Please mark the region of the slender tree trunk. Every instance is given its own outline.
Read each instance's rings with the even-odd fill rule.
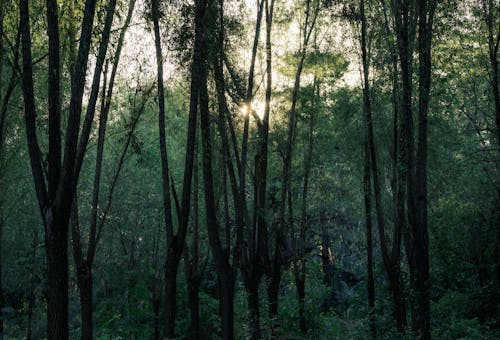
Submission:
[[[298,280],[296,284],[297,286],[297,290],[299,309],[299,326],[302,333],[305,334],[307,331],[306,323],[305,310],[305,277],[306,276],[301,274],[302,278]],[[305,266],[305,265],[301,268],[305,275]]]
[[[202,86],[206,64],[206,55],[204,23],[205,13],[207,6],[207,0],[196,0],[194,52],[191,68],[191,87],[188,126],[184,171],[182,199],[179,205],[175,188],[172,183],[172,190],[177,208],[178,226],[177,234],[174,233],[171,205],[169,176],[171,176],[169,169],[166,142],[165,119],[165,104],[163,78],[163,61],[159,21],[160,14],[159,5],[159,0],[152,0],[152,12],[154,27],[157,68],[158,105],[159,111],[158,120],[162,175],[163,202],[165,223],[167,238],[167,251],[165,265],[165,338],[174,338],[175,332],[176,282],[179,262],[185,246],[185,241],[188,225],[190,206],[191,188],[195,150],[196,126],[199,93]]]
[[[245,282],[245,286],[247,293],[247,297],[249,313],[250,321],[250,337],[255,340],[260,338],[260,322],[259,299],[259,280],[255,278],[251,278]]]
[[[219,235],[219,224],[217,220],[212,165],[212,143],[208,105],[207,78],[206,62],[202,62],[200,70],[201,71],[200,108],[202,140],[203,170],[205,207],[209,242],[213,255],[219,282],[220,308],[222,327],[222,339],[227,340],[234,339],[234,280],[233,269],[229,262],[229,257],[222,244]],[[202,1],[198,6],[198,10],[204,11],[208,2]],[[199,31],[203,39],[203,47],[206,43],[203,31]]]
[[[315,118],[318,112],[317,107],[319,99],[319,83],[315,75],[313,83],[313,96],[309,121],[308,141],[307,146],[304,151],[304,176],[302,189],[301,218],[299,236],[297,243],[296,252],[298,252],[298,257],[294,266],[295,270],[295,279],[296,283],[299,308],[299,325],[302,333],[306,333],[305,302],[306,258],[305,259],[306,236],[308,220],[307,219],[307,207],[309,180],[314,149],[314,130]]]
[[[494,102],[496,131],[497,141],[500,148],[500,100],[499,83],[498,60],[498,52],[500,44],[500,30],[498,30],[497,13],[498,15],[498,4],[493,0],[481,0],[483,14],[483,18],[487,28],[488,50],[491,78],[491,89]]]
[[[36,273],[38,269],[37,262],[38,233],[36,230],[33,233],[32,255],[31,253],[32,266],[30,276],[30,285],[28,305],[28,317],[27,336],[27,340],[33,340],[33,315],[35,300],[35,281]]]
[[[155,297],[152,302],[153,306],[153,339],[156,340],[160,340],[160,299],[159,297]]]
[[[191,319],[190,324],[190,334],[189,339],[194,340],[200,339],[201,334],[200,333],[200,317],[199,308],[200,304],[199,297],[199,292],[200,280],[198,279],[188,278],[188,304],[189,306]]]
[[[169,255],[171,256],[167,256],[167,261],[165,267],[165,299],[166,303],[164,313],[165,311],[165,337],[168,339],[174,339],[175,320],[176,308],[176,303],[177,275],[179,259],[175,256]]]
[[[278,313],[278,301],[279,289],[281,278],[281,271],[279,270],[272,275],[269,279],[268,286],[268,300],[269,316],[272,325],[277,325]],[[274,267],[276,268],[279,266],[275,265]],[[276,328],[272,326],[273,329]]]
[[[165,264],[165,311],[164,315],[165,319],[165,338],[169,339],[173,339],[175,335],[176,295],[176,286],[178,263],[179,261],[177,253],[176,238],[174,237],[171,207],[168,159],[166,143],[165,120],[165,106],[163,76],[163,61],[159,21],[160,13],[159,4],[159,0],[152,0],[152,14],[153,18],[157,66],[157,79],[159,116],[159,137],[161,158],[162,172],[163,203],[164,211],[165,225],[167,232],[167,252]]]
[[[198,165],[199,143],[197,138],[195,149],[196,154],[195,157],[193,171],[193,207],[192,230],[192,241],[190,246],[186,245],[184,258],[186,281],[187,279],[188,299],[188,303],[190,311],[191,320],[190,321],[190,330],[189,339],[194,340],[200,339],[200,325],[199,302],[199,288],[201,281],[201,276],[199,266],[199,246],[198,242],[199,238],[199,198],[198,194],[199,190],[199,176]]]
[[[46,214],[45,221],[46,237],[45,235],[46,249],[47,273],[48,296],[47,303],[47,330],[48,338],[53,340],[68,339],[68,254],[67,250],[68,236],[68,222],[69,212],[65,213],[68,217],[64,216],[53,216],[51,211]]]
[[[2,279],[3,259],[2,253],[3,251],[3,238],[4,218],[2,209],[0,206],[0,340],[3,340],[4,336],[4,330],[3,309],[5,304],[4,300],[3,283]]]
[[[234,280],[232,276],[232,270],[228,267],[223,271],[229,273],[229,275],[223,274],[221,277],[221,289],[220,302],[221,306],[222,318],[222,338],[225,340],[229,340],[234,339]]]
[[[330,254],[330,249],[331,245],[329,232],[328,229],[328,223],[329,219],[326,213],[326,208],[323,206],[320,213],[321,235],[321,255],[323,275],[323,281],[327,286],[331,287],[333,286],[334,266]]]
[[[376,327],[374,310],[375,304],[375,291],[374,287],[373,264],[372,216],[371,189],[371,180],[370,171],[371,167],[368,140],[367,135],[365,138],[365,150],[364,173],[364,199],[365,205],[366,227],[366,236],[367,258],[367,270],[368,276],[367,281],[368,303],[368,314],[370,329],[370,335],[372,339],[376,339]]]
[[[81,314],[82,324],[82,328],[81,335],[82,339],[92,339],[93,335],[93,305],[92,298],[93,292],[92,274],[90,270],[84,263],[81,268],[78,268],[77,279],[80,292]]]

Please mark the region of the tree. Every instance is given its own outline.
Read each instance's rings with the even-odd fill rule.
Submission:
[[[305,5],[305,21],[301,31],[301,36],[302,42],[299,54],[299,58],[295,74],[295,79],[292,94],[291,108],[289,114],[287,135],[283,155],[282,181],[281,185],[278,215],[278,226],[276,232],[274,250],[274,257],[271,261],[270,269],[268,275],[268,285],[269,313],[271,319],[276,319],[278,315],[278,299],[279,287],[281,279],[282,254],[281,249],[286,226],[285,214],[286,202],[290,188],[290,176],[292,156],[296,124],[296,109],[300,88],[301,76],[310,38],[316,23],[320,8],[320,3],[317,1],[312,1],[308,0]]]
[[[94,177],[93,190],[90,216],[88,244],[85,253],[83,248],[81,230],[79,221],[77,193],[75,195],[75,202],[73,206],[71,227],[73,256],[77,270],[77,280],[80,293],[80,300],[82,320],[82,339],[91,339],[93,335],[93,311],[92,294],[93,288],[92,271],[98,243],[103,225],[110,206],[113,193],[111,189],[107,202],[104,205],[106,209],[98,227],[97,220],[102,168],[106,129],[115,79],[126,30],[129,26],[136,0],[132,0],[129,5],[128,12],[119,39],[113,62],[110,80],[107,88],[106,83],[108,64],[104,69],[104,77],[102,89],[102,103],[99,121],[96,162]],[[111,1],[108,6],[107,15],[104,30],[109,32],[111,29],[117,1]],[[123,154],[126,154],[130,140],[144,107],[142,104],[142,110],[135,116]],[[113,182],[117,181],[123,162],[123,156],[116,173]],[[101,41],[101,46],[107,45],[109,41],[109,35]],[[105,48],[101,47],[100,52],[105,53]]]
[[[405,300],[403,294],[403,283],[401,275],[401,244],[404,227],[404,204],[403,199],[405,183],[401,174],[400,159],[397,153],[402,149],[398,147],[398,139],[394,136],[393,155],[393,192],[394,212],[392,246],[389,245],[389,241],[386,235],[386,225],[382,197],[382,191],[379,176],[380,172],[373,123],[372,108],[369,78],[370,62],[368,53],[367,32],[367,17],[365,13],[365,2],[361,0],[359,10],[361,25],[361,52],[363,72],[363,108],[368,151],[370,159],[364,161],[370,164],[371,174],[365,175],[365,180],[372,180],[375,202],[376,219],[379,233],[379,237],[383,263],[388,276],[393,295],[394,309],[394,316],[398,331],[403,332],[406,326],[406,313]],[[370,229],[371,221],[368,221],[371,209],[370,198],[372,190],[368,190],[365,200],[367,215],[367,229]],[[394,106],[394,120],[398,121],[398,110]],[[397,85],[399,79],[395,78],[393,84]],[[397,128],[394,126],[394,133],[397,137]],[[382,3],[384,13],[386,12],[385,4]],[[395,92],[394,99],[399,95]],[[389,24],[385,21],[387,30]],[[370,243],[370,236],[368,235],[368,243]],[[393,77],[398,77],[395,72]],[[392,91],[397,91],[396,86]],[[369,296],[370,301],[374,296]],[[370,183],[364,185],[370,187]]]
[[[403,141],[402,150],[402,169],[399,180],[406,180],[406,190],[407,212],[409,228],[407,247],[412,288],[415,294],[414,305],[412,312],[412,329],[420,338],[430,339],[430,299],[429,294],[430,284],[428,238],[427,187],[427,124],[428,118],[431,78],[431,47],[433,23],[437,1],[425,1],[419,2],[415,5],[409,2],[393,2],[393,13],[395,21],[398,51],[402,75],[402,108],[401,137]],[[415,157],[412,99],[412,65],[413,41],[416,31],[415,26],[418,31],[417,45],[418,59],[418,128],[416,158]]]
[[[159,0],[152,0],[152,13],[154,26],[157,67],[157,75],[159,118],[159,136],[162,170],[163,205],[164,209],[165,226],[167,235],[167,249],[165,267],[165,337],[174,338],[176,301],[176,282],[179,262],[184,250],[189,218],[191,189],[196,139],[196,120],[201,88],[203,87],[203,73],[206,68],[206,51],[203,51],[204,45],[204,19],[207,5],[207,1],[196,1],[195,22],[195,37],[193,55],[191,67],[191,81],[189,115],[186,150],[182,197],[179,203],[175,190],[174,183],[170,184],[170,173],[168,163],[168,158],[166,146],[165,123],[165,106],[163,76],[163,61],[159,23]],[[172,207],[170,195],[170,185],[172,185],[178,224],[177,233],[174,234],[174,226],[172,216]]]
[[[68,226],[73,199],[94,116],[100,79],[107,43],[103,44],[101,58],[97,59],[92,86],[92,90],[80,139],[80,121],[82,109],[82,102],[96,6],[96,0],[86,0],[79,46],[75,65],[72,71],[70,105],[63,153],[61,153],[62,140],[60,128],[62,109],[61,102],[60,71],[61,67],[60,56],[59,26],[57,0],[47,0],[47,31],[49,38],[49,75],[48,79],[49,147],[48,176],[43,172],[42,155],[37,136],[36,112],[31,47],[30,18],[28,1],[22,0],[20,4],[20,23],[22,39],[23,73],[23,90],[28,148],[38,203],[44,226],[49,291],[47,305],[47,335],[49,339],[63,339],[68,337],[68,263],[67,254]],[[110,24],[108,29],[103,31],[102,41],[106,41],[111,29]]]

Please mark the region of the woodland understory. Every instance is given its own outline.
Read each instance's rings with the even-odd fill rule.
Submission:
[[[500,0],[0,0],[0,339],[422,339],[500,339],[500,105],[499,82]]]

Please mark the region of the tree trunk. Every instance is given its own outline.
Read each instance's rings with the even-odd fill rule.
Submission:
[[[399,333],[403,334],[407,326],[406,309],[405,301],[403,295],[402,288],[401,275],[399,270],[394,270],[390,275],[390,288],[392,292],[394,305],[393,309],[393,313],[396,324],[397,329]]]
[[[2,254],[3,250],[2,244],[3,246],[3,237],[4,219],[3,212],[0,206],[0,340],[3,340],[4,336],[4,329],[3,310],[5,302],[4,301],[3,282],[2,280],[3,258]]]
[[[32,265],[30,275],[30,283],[28,305],[28,317],[27,336],[27,340],[33,339],[33,315],[35,300],[35,282],[36,274],[38,269],[37,258],[38,234],[36,228],[33,233],[33,239],[31,259],[31,263]]]
[[[49,209],[45,218],[45,224],[46,234],[45,238],[46,248],[47,274],[48,295],[47,304],[47,339],[52,340],[68,339],[68,254],[67,250],[68,234],[68,217],[59,216],[52,216],[52,209]]]
[[[160,340],[160,298],[155,296],[152,301],[153,307],[153,339],[156,340]]]
[[[281,272],[279,271],[274,273],[269,279],[268,288],[268,299],[269,317],[271,321],[272,328],[274,328],[273,325],[277,325],[278,321],[278,301],[279,289],[281,278]]]
[[[200,327],[199,304],[199,291],[200,279],[187,278],[188,292],[188,302],[190,310],[191,321],[190,326],[190,334],[189,339],[196,340],[200,339],[201,334],[200,333]]]
[[[414,318],[413,330],[420,339],[426,340],[431,338],[430,319],[430,277],[428,235],[428,210],[427,187],[427,118],[429,109],[432,61],[431,57],[432,27],[437,0],[417,1],[418,27],[419,76],[418,119],[418,144],[415,168],[415,181],[413,190],[414,198],[409,197],[415,202],[411,205],[416,211],[410,217],[411,230],[413,245],[412,249],[414,258],[413,262],[415,266],[411,279],[416,296],[416,314]]]
[[[282,244],[285,227],[285,217],[286,199],[290,189],[290,181],[293,147],[295,137],[296,121],[296,108],[300,90],[300,84],[302,71],[309,41],[312,31],[315,25],[319,10],[319,2],[315,3],[314,8],[311,8],[312,4],[310,0],[306,2],[305,24],[301,31],[303,39],[300,52],[300,57],[295,74],[294,86],[292,93],[292,101],[289,116],[288,127],[285,148],[283,158],[282,181],[280,196],[280,202],[278,216],[278,225],[276,233],[273,265],[271,270],[268,287],[269,307],[269,315],[272,323],[277,321],[278,314],[278,296],[281,277],[281,269],[282,255],[280,249]],[[275,327],[271,327],[274,332]],[[275,322],[274,326],[278,326]]]
[[[301,277],[296,281],[298,298],[299,310],[299,326],[302,333],[305,334],[307,331],[306,325],[305,306],[305,275],[301,275]]]
[[[333,286],[334,266],[330,254],[330,237],[327,224],[329,220],[326,212],[326,208],[322,206],[320,215],[321,231],[321,255],[323,275],[323,281],[327,286],[331,287]]]
[[[365,138],[364,183],[364,199],[365,205],[366,227],[366,236],[367,258],[367,270],[368,276],[367,281],[368,303],[368,313],[370,328],[370,335],[372,339],[376,339],[376,327],[374,310],[375,302],[374,275],[373,277],[373,257],[372,224],[371,182],[370,169],[370,157],[367,133]]]
[[[93,303],[92,299],[93,291],[92,274],[91,270],[85,261],[79,265],[77,271],[78,271],[77,275],[78,285],[80,293],[81,315],[82,324],[81,335],[81,340],[89,340],[93,338]]]
[[[259,299],[259,279],[253,277],[245,281],[245,287],[247,291],[247,296],[249,313],[250,323],[250,338],[254,340],[260,339],[260,322]]]
[[[226,340],[230,340],[234,339],[234,280],[231,273],[231,268],[227,268],[226,271],[230,275],[222,275],[221,280],[221,290],[220,301],[222,316],[222,339]]]
[[[176,299],[177,277],[179,258],[169,249],[165,266],[165,333],[164,335],[166,339],[174,339],[176,310]]]

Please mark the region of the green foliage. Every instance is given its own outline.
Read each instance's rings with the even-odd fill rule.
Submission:
[[[339,53],[315,51],[306,54],[304,61],[303,73],[306,75],[313,75],[320,78],[337,80],[339,78],[346,72],[349,64],[344,55]],[[295,71],[301,57],[300,51],[294,53],[290,53],[284,56],[284,64],[278,68],[281,73],[291,78],[295,77]]]

